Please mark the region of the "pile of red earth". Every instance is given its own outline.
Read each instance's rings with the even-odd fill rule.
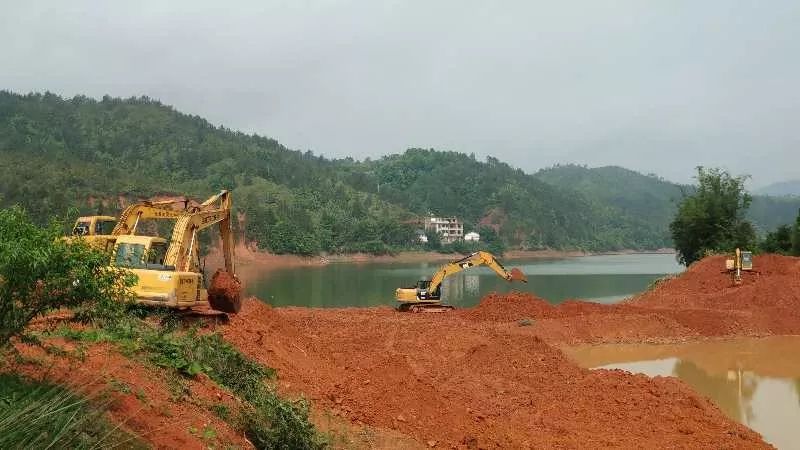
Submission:
[[[280,391],[292,395],[305,395],[319,408],[358,426],[365,425],[374,430],[391,430],[425,447],[448,448],[596,448],[600,447],[673,448],[768,448],[756,433],[728,419],[718,408],[676,379],[635,375],[620,371],[582,369],[537,335],[540,321],[557,320],[563,312],[604,308],[597,305],[572,304],[560,309],[523,294],[506,297],[491,296],[475,309],[443,314],[405,314],[386,308],[315,309],[311,308],[271,308],[255,299],[247,300],[241,313],[220,329],[226,339],[250,356],[278,370]]]
[[[466,319],[479,321],[508,322],[524,320],[533,322],[532,330],[525,330],[547,341],[560,343],[671,342],[710,337],[763,336],[790,334],[800,334],[800,258],[771,255],[755,256],[754,263],[756,271],[744,273],[742,284],[736,285],[724,270],[725,258],[720,256],[707,258],[693,265],[683,275],[662,281],[654,288],[632,299],[616,305],[605,305],[571,300],[555,307],[530,294],[490,295],[484,298],[477,307],[459,312]]]

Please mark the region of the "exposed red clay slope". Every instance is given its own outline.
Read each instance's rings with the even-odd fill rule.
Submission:
[[[39,364],[21,364],[5,368],[38,380],[45,377],[48,381],[68,385],[92,398],[104,393],[110,394],[112,399],[109,410],[111,421],[132,432],[155,449],[206,449],[210,446],[221,448],[231,445],[244,449],[253,448],[249,441],[210,411],[210,405],[219,404],[236,405],[235,400],[228,392],[218,387],[207,378],[183,379],[188,392],[176,393],[180,398],[173,398],[166,377],[175,376],[124,357],[108,344],[93,345],[87,349],[82,358],[57,356],[45,353],[41,348],[18,344],[17,348],[24,356],[38,360]],[[74,350],[74,344],[50,338],[47,345],[57,345],[68,352]],[[215,436],[202,439],[203,430],[214,429]]]
[[[558,350],[535,335],[539,319],[531,326],[518,326],[516,319],[526,317],[557,321],[560,314],[578,314],[581,310],[610,312],[596,305],[575,304],[556,309],[529,296],[489,297],[477,309],[445,314],[401,314],[389,308],[344,309],[272,308],[252,298],[246,301],[241,313],[220,329],[226,338],[253,358],[277,369],[283,392],[304,394],[320,406],[353,423],[391,429],[438,448],[766,448],[759,435],[725,417],[719,409],[675,379],[633,375],[620,371],[591,371],[577,367]]]

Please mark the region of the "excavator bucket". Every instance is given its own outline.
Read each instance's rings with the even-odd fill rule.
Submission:
[[[511,281],[520,281],[526,283],[528,282],[527,278],[523,272],[520,269],[516,268],[512,268],[510,272],[511,277]]]
[[[210,307],[216,310],[228,313],[238,313],[241,308],[241,290],[242,292],[241,282],[234,276],[222,269],[218,269],[213,275],[208,292],[208,299]]]

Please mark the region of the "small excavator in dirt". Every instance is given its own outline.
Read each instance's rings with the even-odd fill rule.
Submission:
[[[209,306],[215,310],[230,313],[238,312],[241,306],[240,292],[241,284],[235,275],[233,234],[231,228],[231,194],[224,190],[197,206],[178,214],[170,240],[155,236],[143,236],[132,234],[116,235],[111,264],[129,270],[138,277],[133,290],[137,303],[184,309]],[[217,271],[211,281],[211,287],[207,289],[200,258],[198,233],[215,224],[219,226],[225,269]],[[131,221],[126,217],[121,217],[120,223]]]
[[[140,201],[129,206],[123,211],[118,220],[111,216],[85,216],[77,218],[70,237],[67,239],[82,239],[92,246],[110,253],[118,236],[128,234],[135,234],[140,221],[151,219],[176,219],[188,209],[189,200],[185,197],[181,199],[158,201]],[[169,206],[180,202],[184,203],[182,210],[175,209]]]
[[[731,276],[734,285],[740,285],[742,282],[742,276],[743,272],[753,272],[753,267],[752,252],[748,251],[744,251],[736,248],[732,259],[726,259],[726,270]]]
[[[398,310],[402,312],[445,312],[455,308],[451,305],[446,305],[441,302],[441,285],[446,277],[470,268],[485,265],[492,269],[498,276],[510,282],[519,281],[527,283],[527,277],[517,268],[507,271],[499,261],[489,252],[479,251],[460,259],[449,262],[440,268],[431,279],[425,279],[418,281],[416,286],[405,288],[397,288],[396,293],[396,299],[399,303]]]

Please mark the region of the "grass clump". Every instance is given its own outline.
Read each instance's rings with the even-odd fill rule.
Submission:
[[[112,426],[104,417],[104,405],[91,404],[87,398],[73,393],[61,386],[34,382],[12,374],[0,374],[0,449],[63,448],[81,449],[102,448],[147,448],[133,437]]]

